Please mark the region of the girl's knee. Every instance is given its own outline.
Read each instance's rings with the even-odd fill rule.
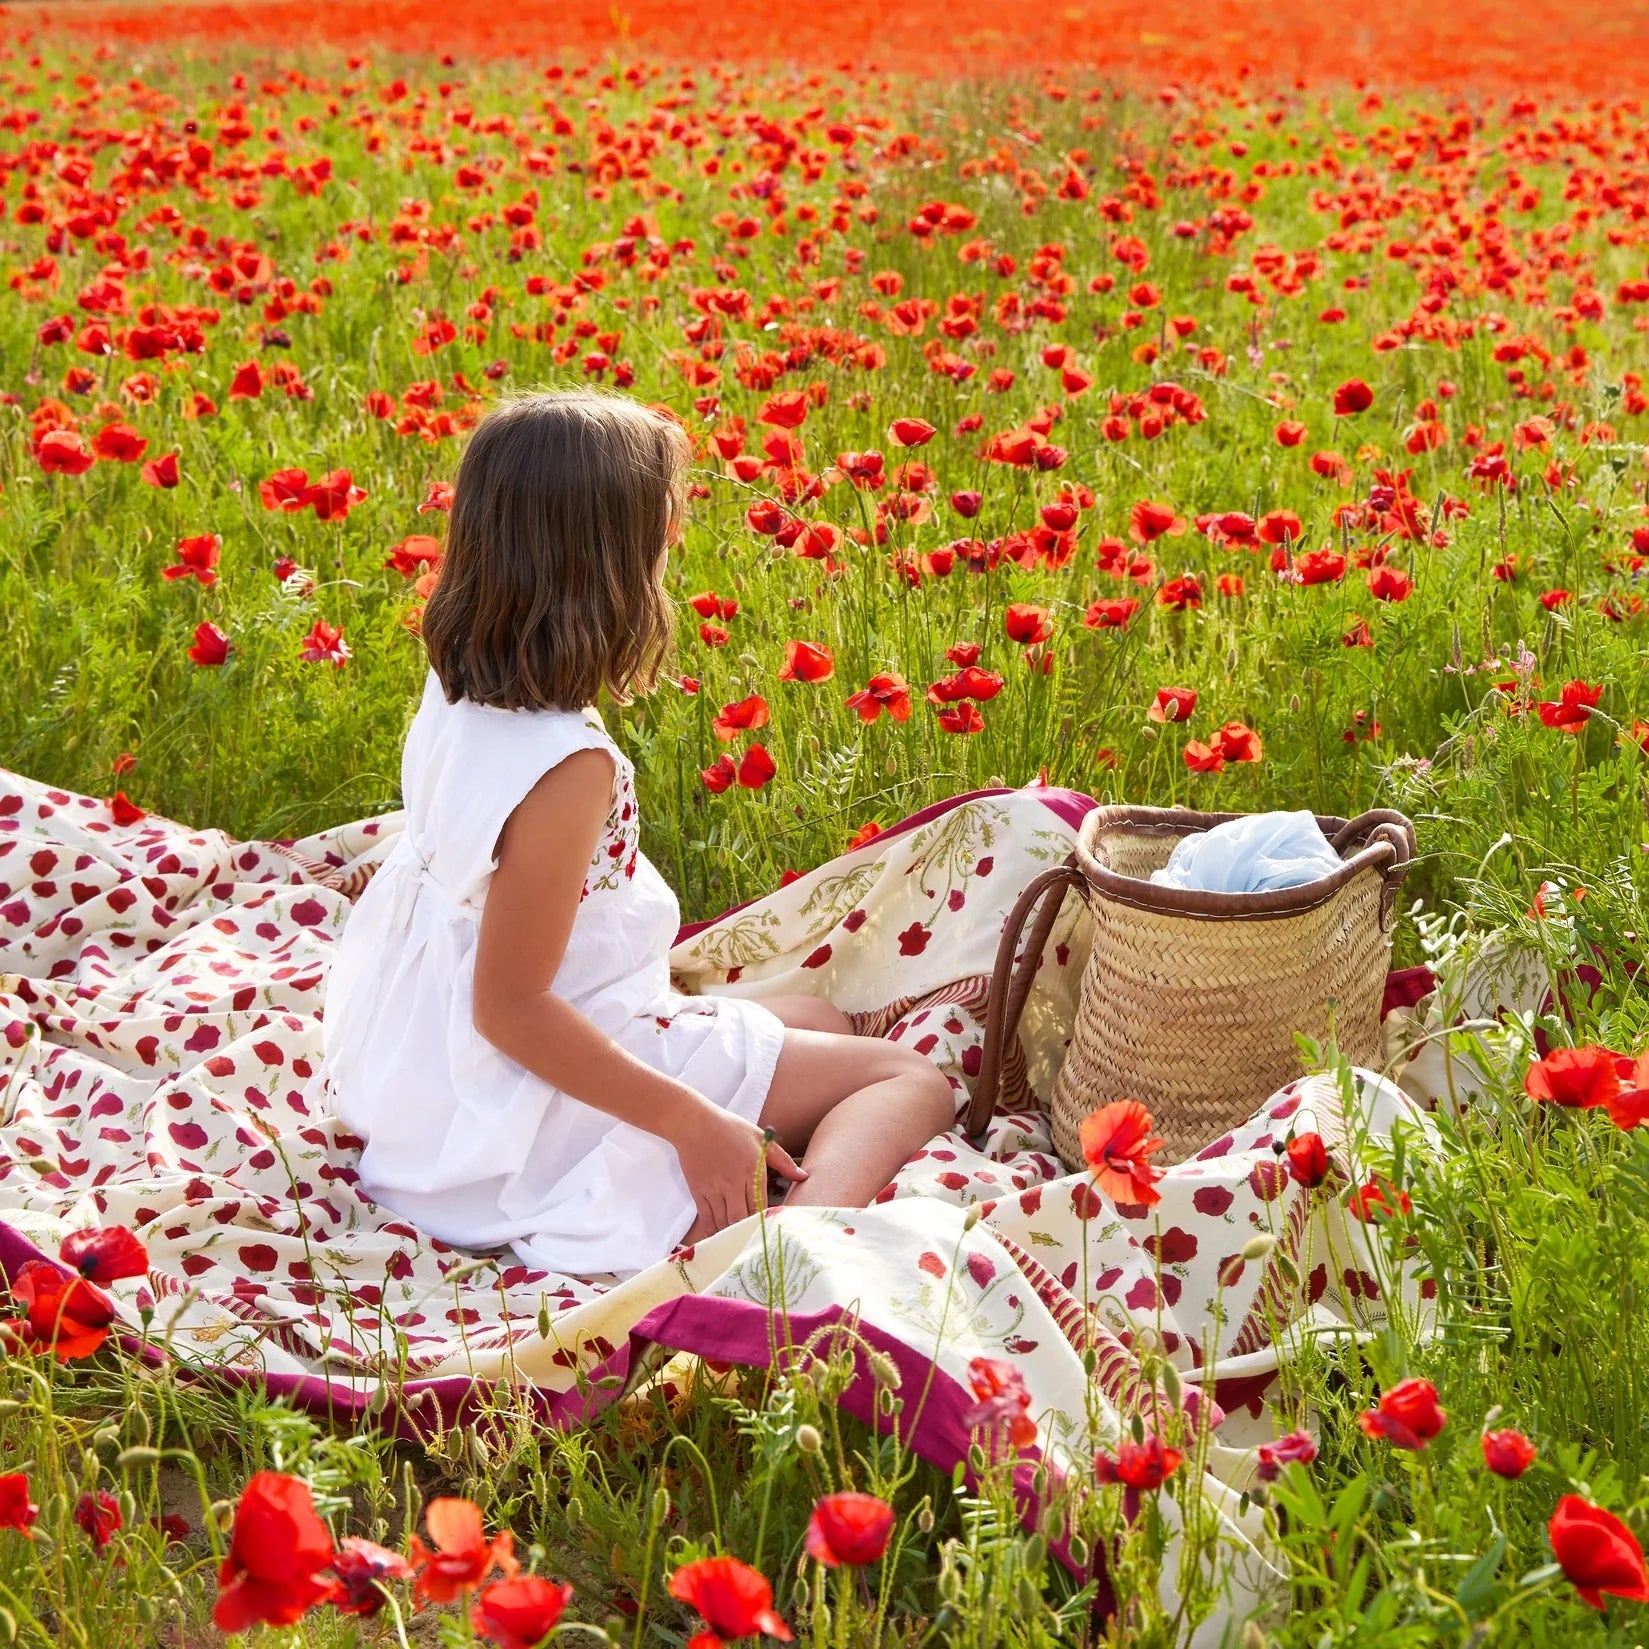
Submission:
[[[763,1004],[789,1029],[804,1030],[836,1035],[850,1036],[854,1034],[851,1023],[843,1012],[825,999],[803,996],[785,996],[772,999]]]
[[[910,1049],[897,1048],[901,1068],[897,1073],[907,1086],[913,1116],[928,1128],[926,1138],[946,1132],[954,1125],[957,1105],[956,1093],[945,1073],[928,1058]]]

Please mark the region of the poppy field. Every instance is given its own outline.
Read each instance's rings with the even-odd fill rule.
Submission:
[[[970,4],[944,50],[921,48],[941,8],[919,7],[870,68],[800,8],[788,40],[725,7],[697,42],[671,7],[615,34],[608,13],[470,17],[427,52],[432,7],[119,7],[81,21],[0,8],[0,766],[105,799],[117,823],[156,813],[249,838],[289,838],[398,805],[400,743],[426,670],[418,638],[464,433],[512,388],[597,384],[670,409],[693,441],[692,516],[667,572],[682,617],[675,658],[656,694],[603,713],[636,766],[645,847],[695,919],[727,909],[961,791],[1048,783],[1112,800],[1224,810],[1401,808],[1420,833],[1396,961],[1454,978],[1490,947],[1538,960],[1553,987],[1540,1006],[1442,1032],[1486,1073],[1478,1104],[1438,1115],[1435,1153],[1400,1153],[1357,1212],[1427,1278],[1436,1322],[1299,1348],[1251,1489],[1292,1578],[1229,1631],[1236,1645],[1634,1644],[1649,1621],[1648,1305],[1636,1273],[1649,1236],[1649,823],[1649,113],[1632,19],[1507,17],[1395,7],[1345,65],[1305,0],[1268,12],[1247,55],[1195,38],[1197,7],[1124,52],[1059,54],[1052,12],[1005,45]],[[952,1479],[834,1406],[831,1377],[702,1370],[677,1392],[558,1435],[509,1408],[411,1446],[118,1354],[104,1285],[142,1273],[141,1240],[116,1228],[13,1280],[0,1318],[0,1642],[193,1645],[242,1629],[291,1643],[462,1643],[1183,1644],[1195,1623],[1158,1597],[1175,1497],[1197,1542],[1182,1451],[1145,1429],[1022,1521],[1011,1466],[1024,1408],[988,1367],[978,1370],[976,1474]]]

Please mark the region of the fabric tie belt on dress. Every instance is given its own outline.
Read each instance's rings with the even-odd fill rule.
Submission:
[[[439,901],[453,913],[475,914],[480,908],[469,900],[456,898],[448,886],[435,876],[428,857],[421,853],[409,836],[403,836],[396,848],[384,862],[379,874],[391,873],[398,878],[392,909],[394,925],[403,930],[410,924],[412,910],[420,887],[430,889]]]

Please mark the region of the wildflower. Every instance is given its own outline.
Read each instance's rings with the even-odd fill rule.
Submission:
[[[1361,379],[1350,379],[1338,386],[1333,393],[1333,409],[1336,416],[1349,416],[1358,414],[1366,410],[1372,405],[1374,398],[1373,390]]]
[[[280,510],[290,512],[301,510],[308,503],[309,481],[308,471],[300,468],[286,468],[277,471],[259,483],[258,492],[263,508],[268,511]]]
[[[1609,1105],[1617,1098],[1621,1087],[1615,1056],[1606,1049],[1594,1045],[1577,1048],[1559,1048],[1531,1063],[1525,1076],[1525,1093],[1537,1101],[1578,1109],[1590,1109]]]
[[[712,794],[722,794],[736,782],[738,768],[728,754],[722,753],[709,767],[700,770],[700,779],[705,789]]]
[[[1289,1141],[1285,1152],[1290,1177],[1298,1184],[1308,1189],[1312,1189],[1322,1184],[1328,1173],[1329,1167],[1325,1143],[1319,1133],[1313,1131],[1297,1135]]]
[[[410,534],[394,547],[383,565],[386,570],[394,570],[406,579],[415,579],[424,572],[438,570],[443,558],[441,544],[435,537],[425,534]]]
[[[336,1597],[339,1586],[327,1573],[336,1555],[331,1535],[316,1512],[308,1485],[288,1475],[262,1470],[249,1478],[237,1504],[229,1549],[218,1574],[219,1594],[213,1613],[214,1623],[225,1632],[243,1631],[255,1624],[288,1625],[300,1620],[312,1605]]]
[[[1649,1601],[1649,1573],[1640,1543],[1625,1524],[1613,1514],[1571,1493],[1561,1497],[1547,1526],[1555,1559],[1584,1602],[1601,1611],[1605,1594],[1633,1601]]]
[[[1602,696],[1603,686],[1590,684],[1578,679],[1563,684],[1558,700],[1537,702],[1535,708],[1544,726],[1572,734],[1577,733],[1590,719],[1592,711]]]
[[[1347,569],[1346,556],[1327,548],[1306,552],[1295,559],[1292,582],[1305,587],[1339,582],[1344,576]]]
[[[1009,639],[1025,647],[1051,638],[1053,626],[1052,618],[1047,609],[1029,604],[1018,603],[1007,606],[1004,616],[1005,629]]]
[[[738,784],[745,789],[760,790],[776,775],[776,764],[767,750],[761,744],[753,744],[745,753],[738,766],[736,775]]]
[[[423,1516],[430,1544],[414,1533],[408,1553],[416,1572],[415,1593],[422,1603],[448,1603],[481,1584],[496,1567],[511,1579],[517,1571],[512,1535],[506,1529],[489,1542],[485,1536],[480,1508],[466,1498],[442,1497],[430,1501]]]
[[[216,569],[220,556],[220,542],[217,534],[207,533],[183,538],[178,541],[176,549],[179,561],[162,569],[162,576],[170,581],[193,577],[206,589],[217,583],[218,575]]]
[[[923,446],[937,433],[935,426],[923,419],[915,417],[903,417],[893,420],[888,429],[889,438],[900,447],[911,448]]]
[[[792,1641],[794,1635],[774,1610],[772,1586],[758,1571],[730,1556],[700,1559],[675,1569],[667,1585],[671,1596],[695,1609],[704,1619],[709,1629],[689,1640],[689,1649],[723,1649],[724,1641],[763,1633],[783,1641]]]
[[[145,484],[163,489],[171,489],[177,487],[180,481],[180,456],[176,451],[145,463],[141,472],[141,478]]]
[[[1384,1438],[1397,1447],[1418,1453],[1444,1429],[1447,1413],[1438,1405],[1436,1388],[1429,1381],[1411,1377],[1401,1381],[1383,1394],[1377,1407],[1360,1414],[1359,1425],[1369,1438]]]
[[[78,476],[83,474],[96,463],[97,457],[76,431],[68,429],[52,429],[45,434],[34,444],[34,457],[44,473]]]
[[[1099,599],[1092,603],[1086,611],[1084,623],[1090,629],[1124,628],[1141,607],[1137,599],[1124,597],[1115,599]]]
[[[834,657],[828,647],[807,642],[792,640],[787,642],[785,661],[778,672],[779,680],[818,683],[830,679],[834,672]]]
[[[1297,1430],[1270,1442],[1262,1443],[1257,1450],[1256,1478],[1263,1482],[1275,1481],[1287,1465],[1293,1463],[1308,1465],[1316,1459],[1318,1451],[1315,1440],[1308,1431]]]
[[[211,622],[203,622],[195,628],[193,642],[188,651],[188,657],[199,667],[214,667],[223,665],[231,649],[229,638]]]
[[[417,507],[417,513],[442,512],[450,512],[455,491],[451,483],[438,481],[429,481],[425,499]]]
[[[1195,690],[1179,687],[1166,687],[1157,689],[1152,703],[1146,711],[1148,720],[1160,724],[1187,721],[1194,712],[1198,696]]]
[[[300,643],[300,658],[308,662],[330,663],[340,668],[353,654],[344,639],[342,628],[317,620]]]
[[[846,1566],[860,1567],[880,1561],[886,1549],[896,1520],[893,1508],[877,1496],[852,1491],[822,1496],[816,1503],[806,1531],[806,1553],[827,1567]]]
[[[873,674],[866,687],[846,698],[846,707],[855,710],[864,724],[874,723],[885,709],[895,722],[907,722],[911,714],[911,696],[909,687],[903,676],[895,672]]]
[[[1149,1206],[1161,1200],[1155,1184],[1164,1171],[1149,1162],[1150,1157],[1165,1141],[1152,1135],[1153,1121],[1146,1107],[1133,1099],[1112,1102],[1086,1116],[1080,1125],[1079,1137],[1084,1159],[1093,1173],[1096,1185],[1116,1202]]]
[[[952,508],[957,514],[965,519],[976,518],[982,506],[983,498],[981,493],[975,490],[958,490],[950,495],[949,501]]]
[[[30,1350],[49,1351],[61,1363],[91,1356],[107,1338],[115,1316],[112,1301],[98,1288],[81,1276],[66,1273],[46,1260],[30,1260],[20,1267],[11,1280],[12,1299],[24,1312],[20,1319],[0,1323],[0,1338],[14,1339]]]
[[[766,700],[759,695],[753,694],[740,701],[724,705],[721,711],[712,721],[712,730],[717,738],[724,742],[732,742],[741,731],[750,731],[766,726],[769,720],[769,707]]]
[[[536,1649],[555,1628],[572,1595],[572,1586],[533,1575],[491,1583],[480,1591],[471,1613],[471,1624],[479,1638],[502,1649]]]
[[[121,1279],[143,1276],[148,1272],[148,1255],[144,1244],[124,1225],[79,1230],[65,1238],[59,1248],[59,1258],[90,1282],[105,1285]]]
[[[105,1490],[81,1493],[76,1503],[73,1515],[76,1523],[90,1538],[96,1551],[100,1553],[106,1549],[123,1525],[123,1519],[117,1499]]]
[[[1412,1203],[1407,1193],[1399,1190],[1385,1180],[1371,1180],[1352,1193],[1346,1206],[1353,1217],[1364,1223],[1408,1215],[1412,1210]]]
[[[1132,506],[1130,514],[1130,533],[1136,542],[1149,543],[1162,536],[1184,530],[1184,522],[1176,516],[1172,506],[1142,499]]]
[[[128,464],[139,461],[148,447],[148,441],[133,426],[118,422],[106,426],[94,436],[92,445],[97,456],[104,460]]]
[[[123,791],[117,791],[108,801],[111,816],[117,825],[129,826],[138,822],[147,816],[146,812],[130,800]]]
[[[1233,763],[1258,763],[1263,757],[1263,748],[1258,734],[1241,722],[1233,721],[1223,724],[1214,734],[1212,744],[1224,760]]]
[[[1406,601],[1413,591],[1412,579],[1399,570],[1383,565],[1370,569],[1366,581],[1366,586],[1371,596],[1377,600],[1398,603]]]
[[[936,718],[940,727],[949,734],[972,735],[983,731],[986,724],[982,715],[974,704],[965,702],[939,710]]]
[[[404,1557],[364,1538],[350,1536],[344,1538],[330,1568],[339,1582],[339,1591],[332,1601],[340,1613],[362,1616],[376,1614],[385,1601],[384,1582],[412,1579],[413,1567]]]
[[[756,421],[760,424],[785,430],[794,430],[804,422],[808,411],[808,400],[806,391],[791,390],[781,392],[770,397],[759,410]]]
[[[1166,1444],[1156,1434],[1149,1434],[1143,1442],[1124,1441],[1117,1447],[1115,1457],[1096,1452],[1094,1466],[1096,1479],[1103,1484],[1122,1483],[1136,1501],[1139,1493],[1154,1491],[1183,1463],[1183,1452]]]
[[[339,469],[329,473],[310,485],[305,491],[303,502],[313,508],[317,518],[323,521],[340,520],[346,518],[351,508],[363,501],[368,495],[365,490],[353,484],[351,472],[347,469]]]
[[[1507,1428],[1495,1431],[1483,1431],[1480,1440],[1485,1466],[1496,1475],[1511,1481],[1521,1477],[1538,1456],[1537,1448],[1523,1433],[1513,1428]]]
[[[1202,587],[1194,574],[1167,580],[1158,591],[1157,600],[1159,605],[1178,611],[1201,608]]]
[[[878,821],[869,820],[849,839],[846,851],[852,852],[867,845],[882,833],[882,827]]]
[[[26,1472],[20,1471],[0,1474],[0,1531],[13,1530],[32,1540],[31,1527],[37,1519],[39,1510],[30,1497],[30,1483]]]
[[[977,1356],[969,1364],[969,1386],[975,1401],[959,1418],[968,1428],[1006,1426],[1008,1439],[1016,1451],[1037,1442],[1038,1427],[1029,1414],[1031,1397],[1018,1370],[1005,1360]]]

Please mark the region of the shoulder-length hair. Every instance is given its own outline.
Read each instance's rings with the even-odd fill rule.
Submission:
[[[661,558],[684,517],[688,441],[675,421],[622,395],[579,390],[527,394],[499,404],[474,430],[460,464],[440,574],[422,617],[421,636],[446,697],[507,709],[583,709],[604,689],[619,703],[654,686],[672,647],[675,620],[660,577]]]

